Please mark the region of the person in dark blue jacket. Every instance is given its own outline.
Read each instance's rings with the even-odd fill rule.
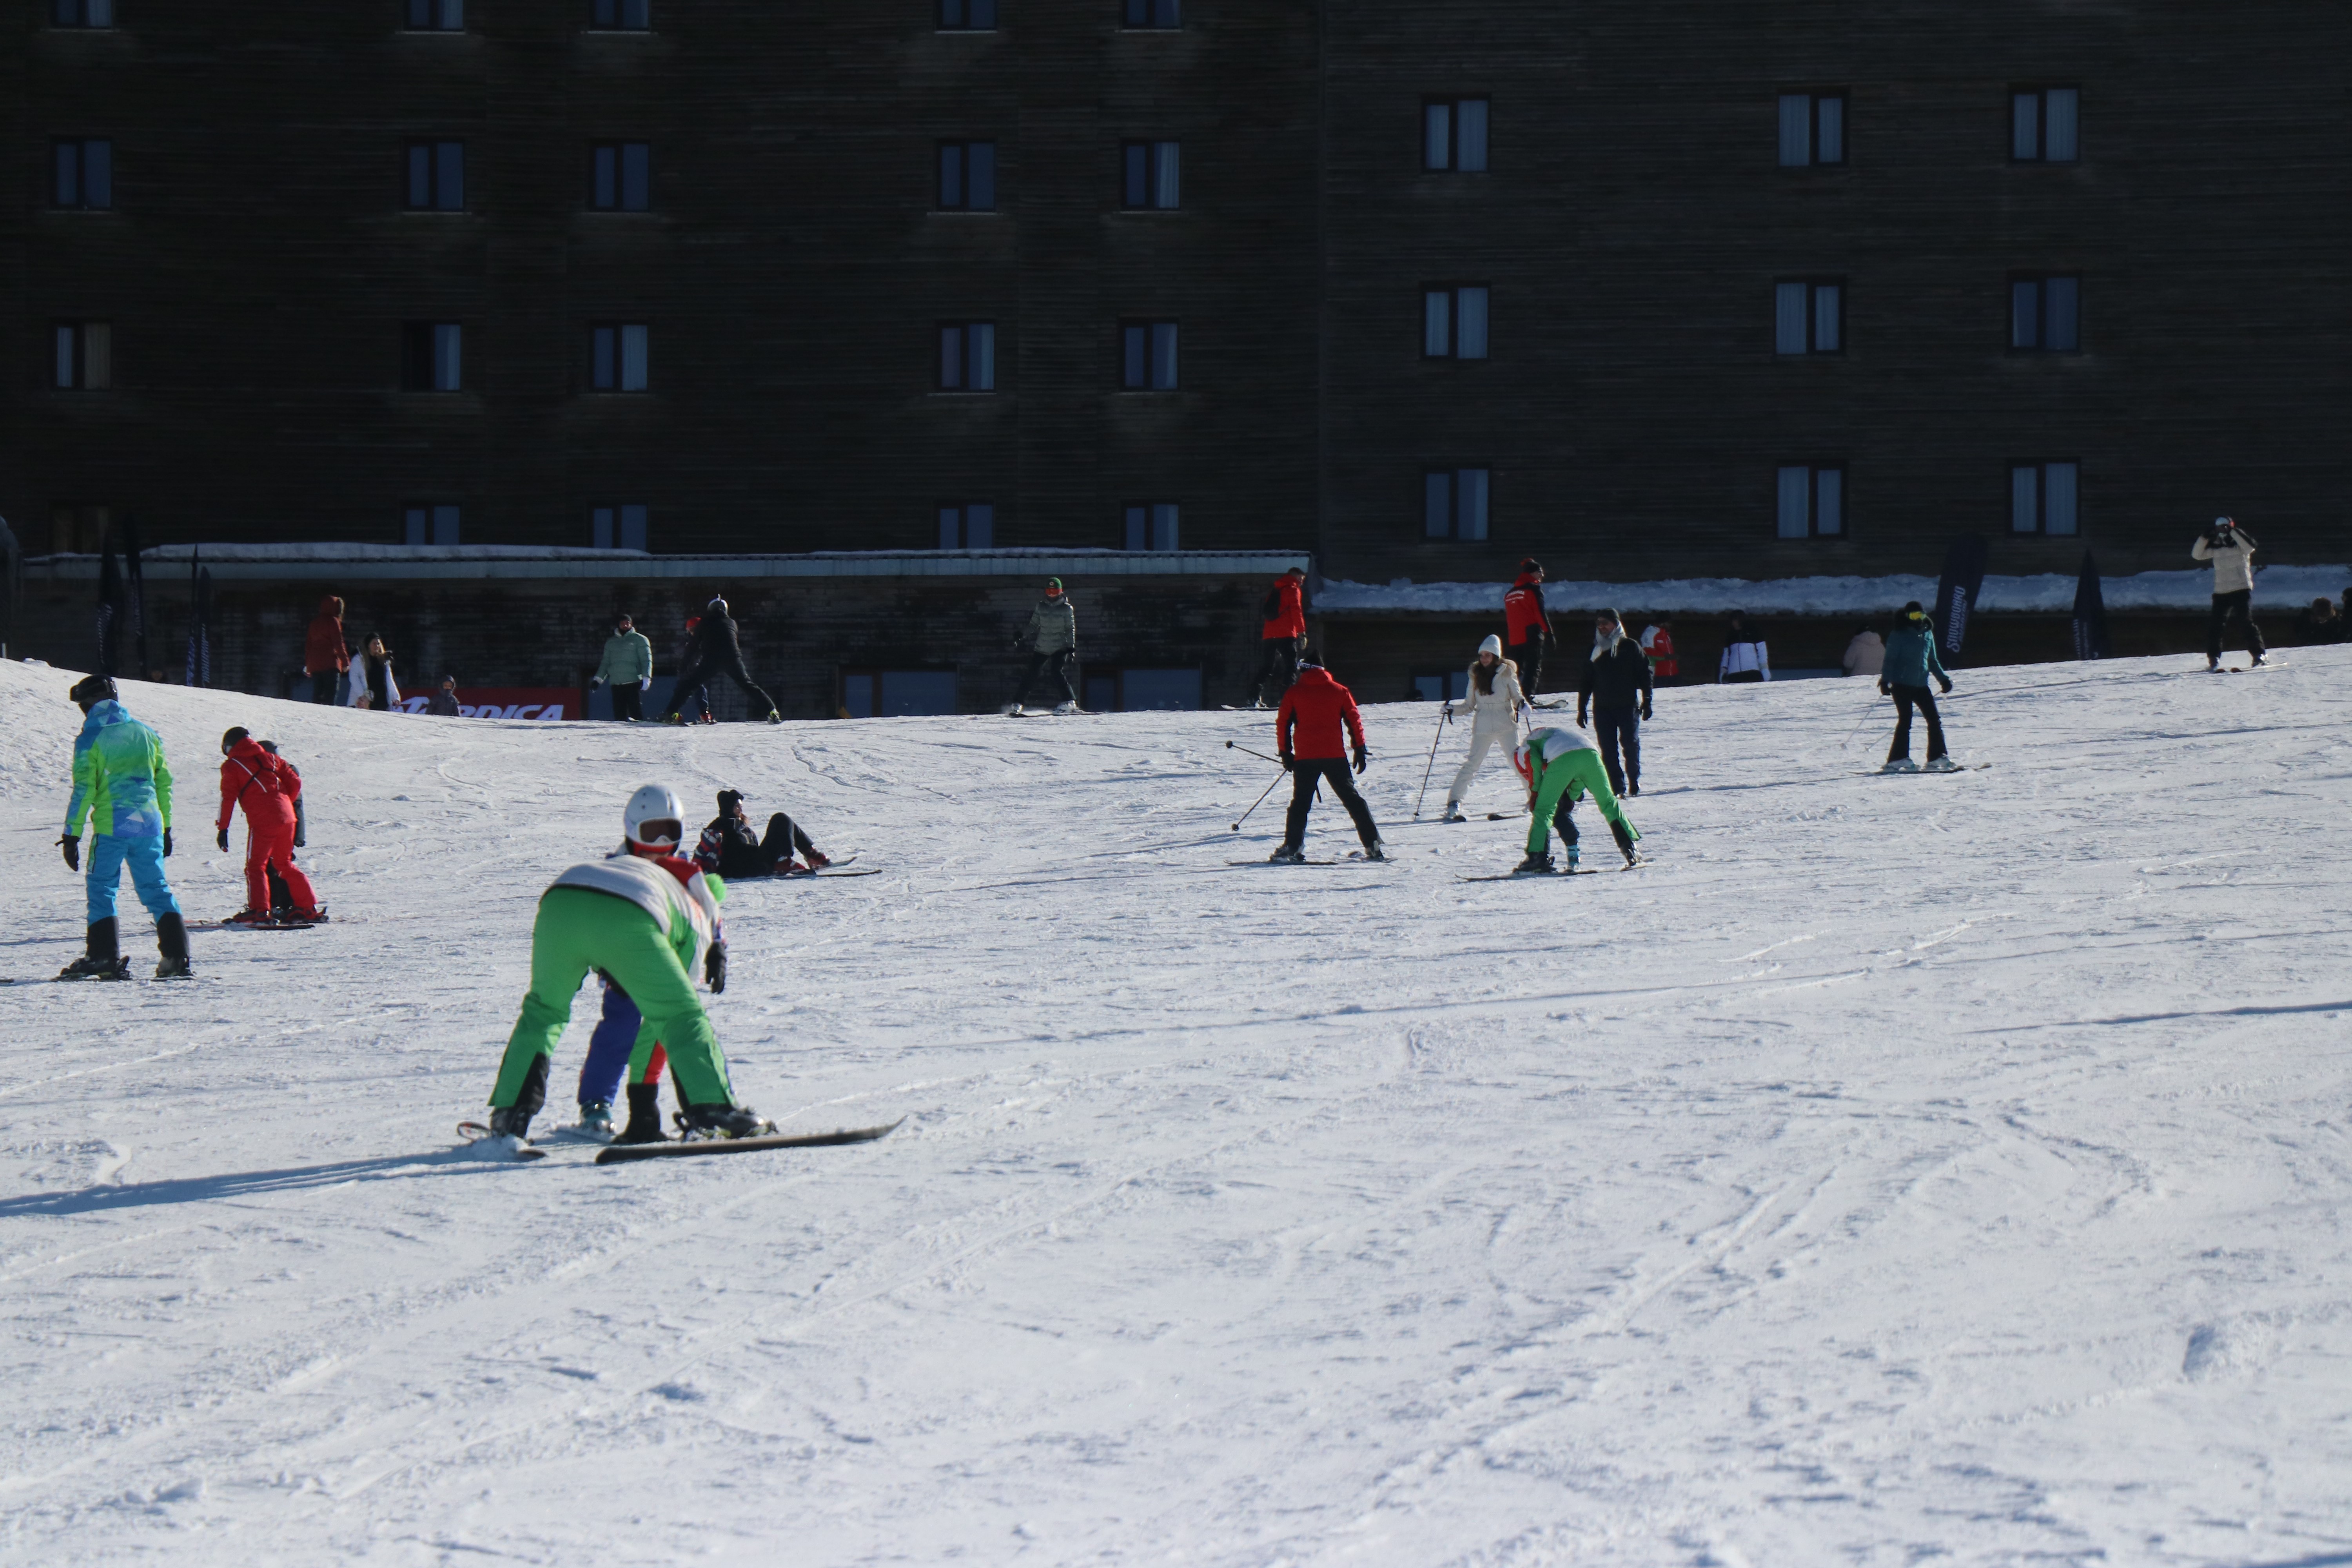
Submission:
[[[1934,623],[1916,600],[1906,605],[1898,626],[1886,638],[1879,690],[1893,697],[1898,708],[1898,721],[1883,773],[1919,772],[1919,766],[1909,760],[1910,731],[1915,707],[1924,715],[1927,739],[1927,772],[1955,772],[1958,766],[1950,760],[1936,703],[1927,686],[1931,676],[1948,696],[1954,685],[1937,656]]]

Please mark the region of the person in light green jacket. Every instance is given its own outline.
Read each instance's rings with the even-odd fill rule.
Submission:
[[[80,837],[86,821],[93,835],[87,880],[87,953],[62,971],[59,979],[128,980],[130,963],[120,955],[116,910],[121,877],[127,868],[141,902],[155,919],[161,959],[156,979],[187,978],[192,974],[184,915],[164,875],[163,859],[171,854],[172,778],[158,735],[122,709],[111,678],[94,674],[75,684],[68,696],[87,715],[73,749],[73,788],[59,844],[68,868],[80,870]]]
[[[634,629],[631,616],[625,613],[618,616],[613,632],[604,648],[602,658],[590,685],[593,689],[611,685],[614,720],[634,722],[641,719],[641,699],[653,675],[653,655],[648,638]]]

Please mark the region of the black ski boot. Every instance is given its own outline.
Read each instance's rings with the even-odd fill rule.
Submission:
[[[772,1134],[776,1130],[774,1124],[746,1107],[730,1104],[688,1105],[678,1117],[687,1139],[746,1138]]]
[[[1305,861],[1303,848],[1286,844],[1277,847],[1269,858],[1269,863],[1300,864]]]
[[[59,972],[58,980],[92,980],[128,981],[131,977],[129,962],[119,955],[117,921],[111,917],[88,925],[86,935],[86,954]]]
[[[1514,870],[1513,875],[1535,875],[1554,873],[1557,868],[1549,853],[1528,853]]]
[[[492,1137],[511,1137],[527,1143],[530,1124],[533,1113],[516,1108],[493,1109],[489,1123]]]
[[[158,918],[156,930],[161,960],[155,972],[155,979],[162,980],[193,978],[187,934],[183,916],[177,912],[169,912]]]
[[[662,1129],[658,1101],[659,1085],[655,1083],[628,1085],[626,1089],[629,1110],[626,1127],[612,1140],[615,1144],[631,1145],[669,1141]]]
[[[1628,868],[1641,862],[1636,851],[1634,838],[1629,828],[1622,823],[1612,822],[1610,826],[1612,836],[1624,857]]]

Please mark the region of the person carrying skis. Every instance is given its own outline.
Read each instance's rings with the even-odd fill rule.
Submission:
[[[1352,741],[1354,772],[1360,775],[1370,764],[1360,710],[1348,689],[1335,680],[1311,654],[1304,658],[1297,676],[1276,710],[1277,752],[1282,766],[1294,775],[1294,792],[1287,812],[1284,839],[1270,858],[1273,862],[1303,863],[1303,841],[1307,818],[1320,782],[1329,782],[1354,823],[1367,860],[1385,860],[1387,851],[1369,808],[1349,776],[1347,742]]]
[[[505,1049],[491,1098],[490,1134],[519,1149],[544,1100],[550,1059],[583,980],[593,971],[610,976],[641,1016],[632,1051],[632,1064],[647,1064],[658,1042],[676,1079],[689,1137],[751,1137],[772,1131],[772,1124],[735,1101],[722,1050],[693,987],[696,965],[714,994],[725,990],[726,951],[718,922],[723,886],[676,854],[684,832],[682,806],[669,789],[650,784],[635,791],[625,810],[623,849],[611,858],[574,866],[559,876],[540,900],[533,930],[530,986]]]
[[[350,655],[343,631],[344,601],[331,595],[321,599],[318,614],[310,624],[306,637],[304,668],[312,682],[311,699],[314,703],[334,705],[339,701],[338,682],[350,667]]]
[[[239,804],[243,805],[249,837],[246,868],[247,906],[226,923],[269,924],[274,918],[272,875],[286,888],[290,921],[313,924],[327,918],[306,875],[293,863],[292,853],[301,785],[299,774],[241,726],[229,729],[222,736],[221,805],[216,822],[216,843],[223,853],[229,851],[229,827]]]
[[[771,724],[782,722],[775,702],[764,689],[751,680],[743,663],[737,626],[723,597],[714,596],[709,602],[688,645],[686,658],[663,721],[681,723],[680,709],[688,695],[710,676],[726,673],[752,701],[754,713],[763,712]]]
[[[1887,637],[1878,690],[1895,700],[1899,717],[1883,773],[1913,773],[1923,771],[1908,759],[1913,710],[1916,707],[1925,716],[1928,755],[1925,772],[1958,772],[1958,767],[1947,754],[1945,738],[1934,698],[1927,688],[1931,675],[1948,696],[1954,684],[1939,662],[1933,621],[1916,600],[1906,604],[1895,629]]]
[[[1050,671],[1066,696],[1053,710],[1059,714],[1079,712],[1078,699],[1069,673],[1077,658],[1075,608],[1058,576],[1046,579],[1044,598],[1034,609],[1023,631],[1015,637],[1012,647],[1018,654],[1027,643],[1031,656],[1029,666],[1019,685],[1014,700],[1003,710],[1008,715],[1018,715],[1025,708],[1028,696],[1041,676]]]
[[[1640,836],[1624,816],[1592,741],[1575,730],[1548,726],[1532,731],[1514,752],[1514,763],[1527,784],[1531,815],[1526,858],[1514,872],[1542,874],[1557,870],[1549,852],[1549,832],[1557,825],[1567,847],[1570,871],[1577,869],[1579,834],[1572,819],[1572,806],[1588,792],[1592,796],[1629,868],[1640,861],[1634,845]]]
[[[610,684],[614,721],[635,722],[642,718],[641,705],[644,690],[650,686],[654,665],[649,639],[635,629],[631,616],[625,612],[617,617],[591,682],[591,689]]]
[[[73,751],[73,786],[59,846],[69,869],[81,869],[79,837],[86,817],[94,834],[87,880],[86,954],[62,970],[59,979],[128,980],[129,962],[120,954],[116,910],[120,879],[127,866],[142,905],[154,917],[161,961],[154,973],[158,980],[187,978],[193,974],[184,916],[166,878],[163,861],[171,853],[172,778],[158,735],[122,709],[111,677],[92,674],[76,684],[68,695],[86,715]]]
[[[812,872],[831,864],[830,858],[818,851],[803,830],[785,812],[772,813],[764,837],[753,835],[740,792],[727,788],[717,793],[718,816],[702,830],[692,859],[706,871],[719,874],[730,880]],[[792,860],[795,851],[805,858],[805,868]]]
[[[1637,644],[1624,636],[1617,613],[1604,608],[1596,618],[1596,642],[1579,687],[1577,715],[1579,728],[1587,724],[1588,704],[1611,788],[1622,796],[1640,795],[1640,722],[1652,718],[1654,689],[1649,661]]]
[[[1298,657],[1306,639],[1305,568],[1293,566],[1276,581],[1261,605],[1262,655],[1252,706],[1261,710],[1267,706],[1266,691],[1270,681],[1278,698],[1295,678]]]
[[[1470,667],[1464,701],[1471,712],[1472,727],[1468,754],[1449,787],[1442,821],[1455,822],[1465,820],[1461,805],[1489,749],[1499,744],[1508,752],[1516,737],[1519,715],[1527,705],[1515,666],[1502,658],[1502,639],[1490,634],[1484,639]],[[1451,718],[1454,706],[1448,702],[1444,711]]]
[[[1520,562],[1517,575],[1504,599],[1508,655],[1518,672],[1520,685],[1531,705],[1539,689],[1545,647],[1554,642],[1554,634],[1544,606],[1540,584],[1545,579],[1544,568],[1531,557]]]
[[[2218,670],[2227,631],[2231,621],[2243,622],[2245,645],[2254,667],[2266,663],[2266,647],[2251,611],[2255,542],[2235,525],[2233,518],[2217,517],[2211,529],[2197,540],[2192,547],[2192,560],[2211,563],[2213,578],[2208,644],[2209,671]]]

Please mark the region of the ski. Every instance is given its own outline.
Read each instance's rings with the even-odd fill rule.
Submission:
[[[1514,871],[1501,874],[1480,876],[1462,876],[1458,879],[1467,882],[1495,882],[1511,880],[1539,880],[1557,878],[1585,876],[1599,874],[1595,868],[1579,868],[1570,869],[1544,872],[1528,872]]]
[[[828,879],[848,877],[864,877],[880,874],[880,868],[856,869],[840,869],[827,868],[811,872],[794,873],[778,879],[795,881],[803,881],[815,879]]]
[[[601,1165],[659,1159],[746,1152],[777,1149],[837,1146],[874,1142],[886,1136],[903,1123],[903,1117],[888,1124],[815,1134],[773,1135],[747,1138],[711,1138],[625,1145],[609,1144],[595,1156],[594,1163]]]
[[[274,921],[262,923],[224,921],[186,921],[187,927],[190,931],[307,931],[327,922],[312,921]]]
[[[1360,855],[1352,855],[1343,859],[1307,859],[1299,861],[1241,860],[1226,862],[1229,867],[1278,867],[1286,866],[1328,867],[1344,865],[1389,865],[1396,863],[1393,855],[1378,861],[1370,860]]]
[[[1863,777],[1900,776],[1927,776],[1931,771],[1924,768],[1911,772],[1890,773],[1882,768],[1853,775]],[[1980,763],[1962,765],[1950,770],[1932,770],[1937,773],[1962,773],[1971,771],[1982,771],[1992,767],[1992,763]]]
[[[471,1121],[460,1121],[457,1130],[460,1138],[468,1145],[478,1143],[492,1135],[487,1124]],[[547,1152],[526,1142],[513,1152],[513,1158],[519,1161],[534,1161],[546,1158]]]

